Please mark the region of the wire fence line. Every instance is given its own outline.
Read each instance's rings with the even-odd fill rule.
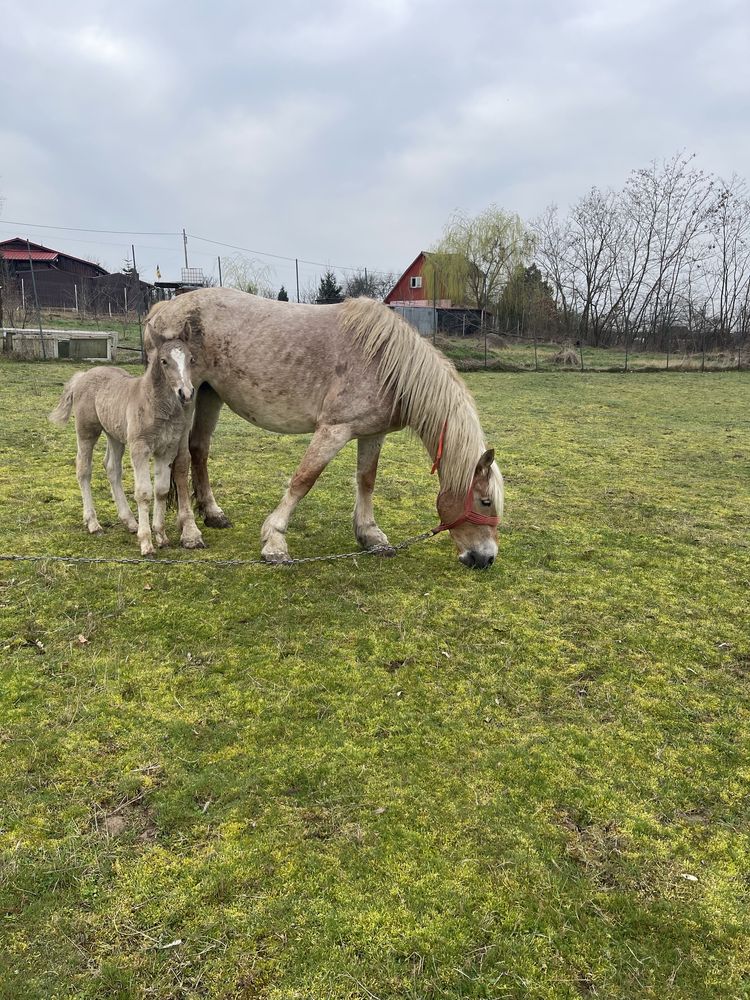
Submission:
[[[0,553],[0,562],[41,563],[60,563],[72,565],[109,565],[136,566],[147,568],[171,566],[186,568],[223,569],[242,568],[252,566],[277,567],[290,567],[308,564],[349,560],[370,556],[389,557],[435,535],[435,531],[431,529],[405,539],[393,545],[380,545],[370,548],[347,552],[297,558],[290,557],[282,560],[268,560],[263,558],[245,559],[200,559],[189,557],[180,559],[153,557],[105,557],[44,554],[18,554]]]
[[[668,338],[665,350],[649,349],[644,342],[636,339],[626,345],[595,347],[580,341],[559,341],[540,338],[531,333],[505,335],[488,328],[470,336],[448,338],[436,332],[432,337],[433,343],[454,362],[459,371],[532,372],[551,372],[555,371],[611,373],[638,372],[721,372],[750,370],[750,336],[735,339],[731,345],[722,348],[710,343],[707,338]]]

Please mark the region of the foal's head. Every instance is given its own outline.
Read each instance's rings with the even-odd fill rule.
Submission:
[[[468,568],[485,569],[492,565],[498,553],[497,526],[503,510],[503,478],[494,460],[494,450],[488,450],[479,458],[468,493],[462,494],[442,490],[437,499],[437,509],[442,521],[438,530],[448,530],[459,553],[459,561]]]
[[[153,378],[165,382],[169,389],[174,392],[180,403],[185,406],[192,401],[195,391],[191,376],[191,368],[195,360],[188,344],[180,339],[170,339],[160,344],[154,351],[149,361],[153,366]]]

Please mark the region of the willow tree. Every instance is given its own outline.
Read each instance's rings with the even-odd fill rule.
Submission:
[[[455,213],[446,226],[442,237],[429,253],[424,268],[427,296],[435,300],[448,298],[455,304],[477,309],[484,313],[500,300],[504,288],[516,269],[530,260],[534,247],[534,238],[518,215],[491,205],[481,213],[472,217],[460,212]]]

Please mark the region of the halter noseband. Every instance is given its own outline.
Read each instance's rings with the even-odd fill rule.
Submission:
[[[452,522],[448,523],[441,522],[438,526],[432,529],[433,535],[446,530],[450,530],[466,522],[493,527],[497,527],[500,523],[500,517],[478,513],[473,510],[473,480],[465,497],[464,508],[462,514]],[[447,427],[447,419],[441,431],[435,460],[432,467],[431,474],[435,473],[439,468],[443,453],[444,438]]]

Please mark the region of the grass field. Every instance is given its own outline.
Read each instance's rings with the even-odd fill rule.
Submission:
[[[397,998],[551,1000],[665,998],[740,1000],[750,992],[750,622],[750,380],[741,373],[719,375],[467,375],[507,481],[507,510],[495,569],[475,574],[460,567],[444,534],[390,560],[369,559],[286,568],[98,567],[0,562],[0,998],[242,998],[326,1000]],[[74,434],[45,422],[70,367],[1,363],[0,502],[3,552],[135,556],[135,542],[116,521],[99,459],[95,491],[104,537],[85,537],[74,471]],[[231,531],[206,530],[207,552],[172,556],[207,560],[257,555],[259,527],[292,470],[304,441],[265,434],[227,413],[220,423],[212,466],[218,496],[237,526]],[[420,444],[400,434],[386,444],[376,502],[381,524],[394,541],[434,524],[435,484]],[[300,508],[289,535],[293,555],[349,550],[353,449],[347,449]]]

